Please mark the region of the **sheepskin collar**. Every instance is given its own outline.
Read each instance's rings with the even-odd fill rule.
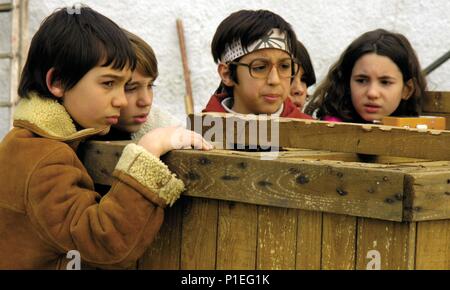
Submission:
[[[41,97],[36,94],[32,94],[27,98],[22,98],[15,110],[14,115],[14,126],[27,129],[40,136],[47,138],[63,141],[72,141],[82,139],[86,137],[100,133],[108,127],[96,129],[90,128],[77,131],[76,127],[72,119],[64,107],[55,100]]]

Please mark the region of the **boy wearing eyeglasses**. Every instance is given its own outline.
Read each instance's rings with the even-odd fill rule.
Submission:
[[[211,98],[203,112],[218,112],[238,114],[265,114],[274,116],[294,118],[311,119],[309,115],[300,112],[293,104],[288,97],[290,90],[291,81],[298,71],[300,66],[294,60],[297,38],[290,24],[278,15],[266,10],[240,10],[230,15],[221,23],[217,29],[212,42],[212,52],[214,60],[218,65],[218,72],[221,78],[221,83],[215,93]]]

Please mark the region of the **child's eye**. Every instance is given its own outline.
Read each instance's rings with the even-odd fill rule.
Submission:
[[[125,88],[125,92],[131,92],[135,90],[136,90],[137,87],[135,86],[126,85]]]
[[[114,81],[105,81],[107,82],[103,82],[103,84],[105,87],[112,88],[114,84]]]
[[[362,79],[355,79],[355,82],[362,84],[367,83],[367,79],[360,78]]]
[[[258,64],[253,64],[251,67],[252,71],[257,72],[263,72],[268,69],[268,64],[260,63]]]
[[[384,85],[389,85],[393,83],[390,81],[384,80],[380,82]]]
[[[287,71],[291,70],[291,62],[282,62],[284,63],[280,63],[278,66],[279,70],[282,71]]]

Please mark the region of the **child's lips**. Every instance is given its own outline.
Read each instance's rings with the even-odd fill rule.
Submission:
[[[137,123],[142,124],[146,122],[148,118],[148,114],[141,114],[143,115],[134,116],[133,119],[135,123]]]
[[[381,106],[376,105],[372,105],[370,104],[368,105],[364,105],[364,109],[366,112],[367,113],[376,113],[380,111],[381,110]]]
[[[272,103],[278,102],[281,97],[278,95],[264,95],[263,97],[267,102]]]
[[[106,118],[108,124],[110,125],[114,125],[118,123],[119,117],[120,116],[111,116]]]

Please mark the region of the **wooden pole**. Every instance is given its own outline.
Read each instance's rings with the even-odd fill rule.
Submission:
[[[194,113],[194,107],[192,93],[192,88],[190,76],[190,72],[187,57],[185,41],[183,23],[181,19],[177,19],[176,23],[177,25],[177,29],[179,41],[182,60],[186,94],[185,97],[185,107],[187,115],[190,115]]]

